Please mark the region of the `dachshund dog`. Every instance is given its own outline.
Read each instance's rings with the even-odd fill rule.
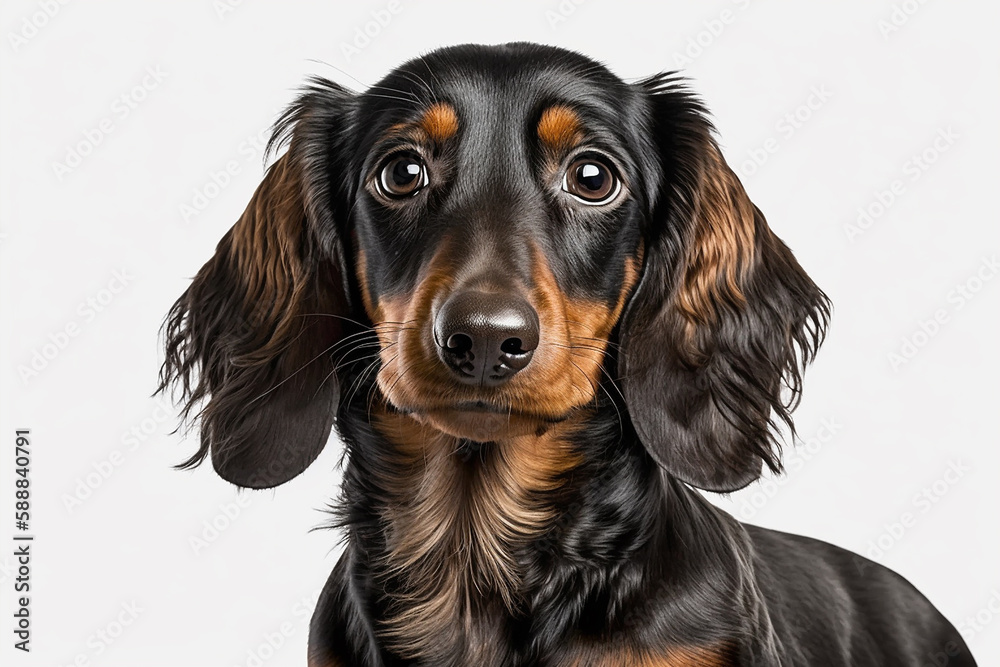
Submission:
[[[705,108],[674,73],[627,84],[587,57],[553,47],[517,44],[449,47],[404,64],[362,95],[316,78],[278,121],[271,148],[286,145],[240,218],[167,316],[161,390],[180,389],[185,415],[200,421],[200,448],[185,466],[210,459],[219,475],[242,488],[272,488],[300,474],[324,448],[334,425],[346,448],[344,478],[335,523],[345,534],[345,549],[318,602],[309,631],[310,666],[467,666],[967,666],[976,664],[957,630],[902,576],[824,542],[742,524],[704,500],[696,489],[729,493],[780,467],[779,435],[800,393],[802,371],[824,338],[829,302],[770,228],[719,151]]]

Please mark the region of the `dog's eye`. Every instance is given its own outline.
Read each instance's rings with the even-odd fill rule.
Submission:
[[[424,162],[418,155],[411,153],[403,153],[392,157],[385,163],[380,173],[378,181],[379,187],[383,194],[390,198],[402,198],[414,195],[422,188],[427,185],[427,171]]]
[[[596,205],[607,203],[616,197],[620,190],[620,183],[613,170],[603,162],[592,156],[577,158],[569,167],[564,177],[563,190],[574,196],[585,204]]]

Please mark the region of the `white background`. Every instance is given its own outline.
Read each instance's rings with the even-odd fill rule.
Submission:
[[[160,356],[156,333],[166,311],[241,212],[263,171],[255,143],[307,75],[318,74],[360,90],[399,63],[443,44],[530,40],[565,46],[598,58],[627,80],[681,66],[714,112],[727,157],[774,228],[836,304],[831,335],[808,377],[797,424],[804,444],[788,455],[790,475],[718,501],[742,519],[823,539],[870,555],[908,577],[963,629],[981,665],[1000,663],[1000,451],[997,447],[998,305],[1000,282],[991,266],[1000,251],[997,206],[999,4],[969,1],[808,3],[774,0],[642,3],[604,0],[490,3],[401,1],[392,15],[387,2],[244,2],[225,12],[223,2],[57,2],[32,0],[3,2],[0,251],[2,258],[2,403],[0,408],[1,660],[7,665],[254,665],[304,665],[308,612],[339,551],[336,533],[310,530],[326,520],[321,510],[337,491],[339,450],[335,439],[309,471],[277,491],[239,495],[208,468],[179,473],[169,468],[192,452],[195,441],[171,434],[176,419],[152,398]],[[33,651],[28,655],[12,650],[13,433],[31,427],[33,440]],[[56,170],[81,143],[88,153],[66,174]],[[185,222],[181,205],[194,205],[196,191],[213,196]],[[848,237],[861,208],[873,212],[868,228]],[[221,189],[210,186],[231,161],[239,171]],[[353,54],[344,51],[367,26],[373,36]],[[893,367],[889,354],[911,355]],[[90,494],[70,508],[66,499]]]

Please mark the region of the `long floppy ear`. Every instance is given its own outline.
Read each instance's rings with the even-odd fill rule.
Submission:
[[[655,146],[663,179],[644,236],[644,272],[622,321],[620,361],[623,391],[636,432],[653,458],[673,476],[702,489],[728,493],[759,478],[764,462],[773,472],[781,469],[776,433],[779,420],[793,429],[790,414],[799,397],[802,371],[823,341],[829,315],[829,300],[805,273],[784,243],[774,235],[720,152],[704,107],[668,74],[641,83],[650,102]]]
[[[342,193],[331,191],[336,179],[338,145],[346,141],[346,119],[353,98],[346,90],[318,78],[277,123],[272,146],[290,138],[289,150],[270,167],[243,214],[171,310],[165,323],[166,358],[160,374],[160,391],[179,386],[184,402],[183,416],[190,417],[194,409],[201,424],[200,449],[180,467],[196,467],[210,452],[213,466],[223,478],[245,488],[268,488],[282,483],[301,473],[318,455],[329,438],[340,394],[331,349],[343,336],[351,311],[341,227],[346,210]]]

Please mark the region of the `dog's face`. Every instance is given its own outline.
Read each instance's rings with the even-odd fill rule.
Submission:
[[[472,50],[436,54],[401,67],[360,100],[359,115],[369,120],[357,151],[359,181],[352,222],[354,263],[365,309],[380,336],[382,362],[377,375],[379,387],[392,406],[454,436],[481,441],[534,432],[594,400],[609,338],[638,279],[641,262],[641,223],[648,179],[656,177],[657,164],[644,159],[650,154],[649,130],[635,91],[583,57],[539,51],[515,57],[502,51]],[[640,123],[621,123],[622,108],[631,108]]]
[[[627,418],[652,457],[672,474],[703,488],[728,491],[755,480],[763,463],[777,467],[773,417],[787,420],[801,370],[822,339],[827,302],[765,222],[720,154],[703,109],[677,80],[663,76],[628,85],[588,58],[559,49],[526,44],[451,47],[407,63],[360,96],[318,79],[278,123],[277,142],[290,139],[288,152],[272,167],[247,210],[175,306],[168,321],[164,386],[179,380],[190,407],[207,399],[202,418],[202,447],[189,463],[201,462],[209,451],[220,474],[242,486],[273,486],[297,474],[318,454],[329,434],[338,402],[373,401],[447,435],[479,442],[539,434],[594,401],[599,391],[623,399]],[[373,372],[378,391],[357,391]],[[344,353],[376,346],[370,359]]]

